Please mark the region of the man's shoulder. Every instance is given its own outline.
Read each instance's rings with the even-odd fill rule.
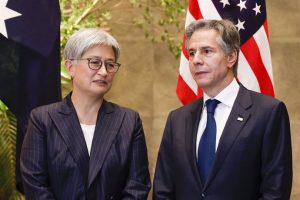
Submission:
[[[203,103],[203,98],[199,98],[201,99],[197,99],[187,104],[173,110],[170,112],[174,115],[177,115],[182,116],[198,110],[198,109],[202,109]]]
[[[243,94],[248,93],[251,99],[251,102],[255,105],[262,108],[268,108],[276,106],[280,104],[284,104],[283,102],[279,100],[274,97],[264,94],[254,91],[248,89],[244,87],[241,89],[244,90]]]

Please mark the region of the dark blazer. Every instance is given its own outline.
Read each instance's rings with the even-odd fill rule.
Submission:
[[[23,144],[21,154],[21,170],[26,198],[31,200],[38,199],[84,200],[87,199],[95,200],[118,199],[147,199],[148,193],[150,189],[150,182],[146,144],[142,124],[138,113],[126,108],[121,107],[115,104],[104,101],[99,111],[94,135],[92,145],[90,158],[79,121],[69,95],[61,102],[37,108],[33,110],[31,114],[27,131]]]
[[[170,113],[166,125],[158,156],[154,182],[154,188],[153,199],[158,200],[164,199],[181,200],[197,200],[201,199],[214,200],[255,200],[260,199],[271,200],[287,200],[290,196],[292,180],[292,164],[291,139],[288,114],[284,103],[267,96],[248,90],[241,86],[219,142],[213,166],[206,185],[202,185],[197,167],[196,154],[196,138],[198,127],[203,105],[203,99],[197,100]]]

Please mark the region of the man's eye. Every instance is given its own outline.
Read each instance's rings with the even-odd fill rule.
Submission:
[[[195,55],[195,51],[189,51],[189,56],[192,57]]]
[[[208,55],[206,54],[211,54],[213,51],[210,49],[206,49],[202,52],[204,52],[204,54]]]

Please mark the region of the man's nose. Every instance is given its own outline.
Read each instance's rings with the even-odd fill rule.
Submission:
[[[193,60],[192,60],[194,64],[202,64],[203,62],[203,56],[199,50],[197,50],[194,55],[193,58]]]

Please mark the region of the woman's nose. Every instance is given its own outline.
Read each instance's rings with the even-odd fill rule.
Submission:
[[[97,74],[103,75],[107,75],[109,73],[107,71],[104,63],[102,63],[101,67],[98,69]]]

